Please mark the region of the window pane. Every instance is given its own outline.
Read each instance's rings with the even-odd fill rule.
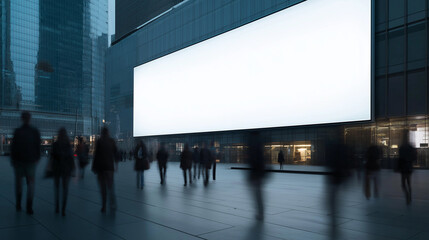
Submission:
[[[404,114],[405,101],[404,80],[404,79],[403,75],[399,74],[398,75],[394,75],[389,77],[389,85],[388,90],[389,88],[388,105],[388,115],[391,116],[399,116]]]
[[[426,81],[424,68],[423,70],[415,72],[408,73],[408,87],[407,102],[408,114],[422,114],[426,113],[426,109],[427,105],[426,100],[427,83]]]
[[[375,113],[376,117],[385,117],[386,103],[386,78],[382,77],[376,79],[375,88]]]

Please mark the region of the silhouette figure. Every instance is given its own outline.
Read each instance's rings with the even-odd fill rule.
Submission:
[[[158,151],[156,157],[158,161],[158,164],[160,176],[161,181],[160,184],[164,184],[166,179],[166,173],[167,163],[169,155],[165,148],[165,144],[163,143],[162,142],[160,148]]]
[[[191,174],[193,155],[189,148],[189,144],[185,144],[184,149],[181,154],[180,159],[180,167],[183,171],[184,181],[184,186],[187,186],[187,170],[189,174],[189,183],[192,184],[192,172]]]
[[[283,164],[285,160],[284,157],[283,151],[281,149],[280,152],[278,154],[278,162],[280,165],[280,170],[284,169],[283,168]]]
[[[55,196],[55,212],[59,213],[60,206],[59,201],[60,179],[62,183],[62,215],[65,216],[66,205],[67,203],[68,191],[70,179],[72,172],[75,168],[73,153],[71,146],[70,141],[65,128],[61,128],[58,133],[58,137],[57,141],[53,143],[52,148],[52,155],[51,153],[52,161],[52,167],[54,178],[54,182],[55,190],[54,188]]]
[[[203,152],[202,154],[202,149],[205,148],[205,143],[202,143],[201,148],[200,150],[199,148],[199,152],[200,156],[199,154],[198,174],[198,178],[199,180],[201,175],[204,180],[205,173],[204,158],[202,156]]]
[[[78,144],[75,152],[78,158],[79,164],[79,168],[80,178],[84,179],[84,171],[89,162],[89,146],[85,143],[83,138],[79,136],[78,140]]]
[[[23,111],[21,117],[23,125],[15,130],[11,146],[11,152],[12,166],[14,167],[15,175],[16,206],[16,211],[21,211],[22,187],[22,179],[25,178],[27,185],[27,197],[26,210],[27,214],[32,215],[33,213],[33,203],[35,183],[35,171],[36,165],[40,158],[41,152],[40,146],[41,144],[40,133],[36,128],[30,125],[31,114],[27,111]]]
[[[135,153],[135,164],[134,168],[137,172],[137,188],[143,189],[144,185],[144,171],[149,169],[148,153],[147,150],[146,146],[141,139],[137,145],[136,145],[134,153]]]
[[[264,206],[262,190],[263,185],[266,174],[265,169],[265,163],[263,149],[263,144],[261,138],[260,133],[255,131],[250,133],[248,137],[248,149],[247,153],[248,163],[251,170],[250,171],[248,176],[249,178],[249,183],[252,188],[255,200],[257,213],[255,218],[260,221],[264,221]]]
[[[410,206],[412,199],[411,177],[413,170],[413,164],[415,160],[416,162],[417,156],[417,151],[409,142],[408,135],[407,131],[404,135],[402,144],[399,148],[399,153],[398,168],[401,175],[401,185],[406,197],[406,204]]]
[[[212,173],[213,180],[216,180],[216,162],[218,155],[217,156],[217,151],[214,145],[214,142],[211,142],[210,152],[211,154],[211,160],[213,172]]]
[[[114,191],[114,172],[117,167],[117,159],[118,154],[117,149],[115,142],[109,135],[108,129],[105,126],[101,131],[100,139],[97,140],[95,149],[94,158],[92,166],[92,170],[97,176],[99,183],[101,191],[102,203],[102,207],[101,212],[106,212],[107,192],[109,196],[111,210],[116,210],[116,199]]]
[[[200,152],[198,146],[194,148],[192,157],[193,161],[193,179],[196,180],[197,174],[197,170],[200,171],[200,166],[199,168],[200,160]],[[198,174],[199,176],[199,173]]]
[[[212,155],[210,150],[206,148],[206,144],[204,142],[202,145],[202,148],[200,152],[200,159],[202,163],[202,167],[205,169],[203,171],[204,185],[207,186],[209,179],[210,172],[212,161]]]
[[[328,142],[326,149],[326,154],[327,166],[329,169],[331,174],[328,177],[328,182],[327,187],[328,192],[327,197],[328,209],[330,209],[331,215],[330,213],[331,220],[330,224],[331,228],[330,231],[331,239],[339,239],[337,229],[337,218],[336,218],[338,210],[338,191],[340,187],[346,183],[349,178],[351,174],[351,170],[352,156],[350,149],[344,142],[344,135],[340,132],[334,140]]]
[[[381,151],[379,147],[375,145],[371,145],[368,149],[366,153],[366,158],[367,160],[365,164],[365,195],[368,200],[371,196],[371,182],[375,183],[374,184],[374,196],[378,198],[378,177],[380,169],[380,165]]]

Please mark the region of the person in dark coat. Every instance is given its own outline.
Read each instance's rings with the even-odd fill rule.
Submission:
[[[342,128],[338,128],[335,135],[331,136],[333,138],[327,141],[325,156],[330,174],[328,175],[327,180],[328,180],[326,185],[327,189],[327,195],[326,193],[328,208],[330,212],[330,234],[331,239],[342,239],[339,235],[338,228],[338,219],[337,217],[339,209],[339,190],[341,186],[345,186],[349,180],[352,172],[353,155],[351,147],[345,144],[344,134]]]
[[[249,183],[252,188],[255,200],[257,213],[255,218],[260,221],[263,221],[264,217],[264,206],[262,190],[263,185],[266,174],[265,169],[265,162],[263,150],[263,144],[261,138],[260,133],[256,131],[249,133],[248,140],[247,160],[249,165],[250,169],[248,177],[249,179]]]
[[[147,150],[146,145],[140,140],[136,147],[134,152],[135,154],[134,159],[135,157],[135,164],[134,168],[137,173],[137,188],[143,189],[144,185],[144,171],[148,169],[149,169],[148,153]]]
[[[278,154],[278,162],[280,165],[280,170],[284,169],[283,168],[283,164],[285,160],[284,157],[283,151],[281,149],[280,152]]]
[[[158,151],[156,157],[158,162],[158,166],[161,180],[161,182],[159,183],[163,184],[165,183],[167,162],[169,155],[165,148],[165,144],[163,143],[162,142],[160,148]]]
[[[412,198],[411,177],[413,170],[413,164],[417,158],[417,151],[409,142],[408,135],[407,131],[404,135],[402,144],[399,148],[399,152],[398,169],[401,174],[401,185],[406,197],[406,204],[410,206]]]
[[[109,193],[110,206],[112,210],[116,210],[116,200],[114,192],[114,172],[117,166],[117,159],[118,154],[117,149],[115,142],[109,135],[109,130],[106,127],[102,128],[100,139],[97,140],[95,148],[94,158],[92,166],[92,170],[97,176],[100,185],[102,200],[102,207],[101,212],[106,212],[107,193]]]
[[[198,146],[196,146],[193,151],[192,157],[193,159],[193,179],[196,180],[197,174],[197,170],[199,170],[200,156],[200,152]]]
[[[374,196],[378,198],[378,177],[380,169],[380,164],[381,152],[380,148],[376,145],[371,145],[368,149],[366,153],[365,174],[365,195],[368,200],[371,196],[371,180],[374,184]]]
[[[78,141],[78,145],[77,145],[75,153],[76,153],[79,163],[79,168],[80,178],[84,179],[84,171],[89,162],[89,146],[85,143],[83,138],[79,136]]]
[[[75,166],[72,148],[65,128],[60,128],[57,141],[53,143],[51,156],[52,158],[52,167],[54,179],[54,183],[55,189],[54,188],[55,196],[55,212],[59,214],[59,208],[60,206],[59,201],[60,179],[62,183],[62,215],[65,216],[66,205],[67,201],[69,184],[72,173],[75,168]]]
[[[34,127],[30,125],[31,114],[27,111],[23,111],[21,117],[23,125],[15,130],[11,146],[11,153],[12,165],[14,169],[15,175],[16,208],[17,211],[21,211],[22,187],[22,179],[25,178],[27,185],[27,197],[26,208],[27,214],[32,215],[34,212],[32,207],[33,203],[35,184],[35,171],[36,165],[40,158],[41,152],[41,140],[39,131]]]
[[[209,178],[212,161],[212,158],[211,151],[207,148],[205,143],[203,143],[202,148],[200,152],[200,159],[202,163],[203,171],[204,184],[206,187],[209,181]]]
[[[193,155],[189,148],[189,144],[185,144],[184,149],[181,154],[180,159],[180,167],[183,171],[184,179],[184,186],[187,186],[187,172],[186,174],[187,170],[189,174],[189,183],[192,184],[192,175],[191,171],[192,167]]]
[[[216,180],[216,162],[218,154],[217,155],[217,150],[214,144],[214,142],[211,142],[210,152],[211,156],[211,163],[212,167],[211,168],[213,169],[212,176],[213,180]]]

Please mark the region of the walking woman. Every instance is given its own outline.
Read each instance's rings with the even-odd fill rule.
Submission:
[[[136,147],[134,152],[135,154],[134,159],[135,157],[135,164],[134,168],[137,172],[137,188],[143,189],[144,185],[144,171],[149,169],[148,153],[145,144],[140,140]]]
[[[67,201],[69,184],[71,175],[75,167],[72,148],[71,147],[70,141],[65,128],[60,128],[57,141],[53,143],[51,156],[52,158],[52,168],[54,177],[55,195],[55,212],[58,213],[60,208],[59,202],[60,180],[62,184],[62,206],[61,211],[63,216],[65,216],[66,205]]]

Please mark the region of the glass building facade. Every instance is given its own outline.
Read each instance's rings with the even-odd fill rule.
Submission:
[[[404,129],[410,130],[410,138],[418,150],[418,160],[416,167],[429,169],[429,119],[428,50],[428,10],[429,0],[374,0],[375,12],[373,20],[375,28],[374,59],[375,64],[374,121],[366,123],[352,124],[340,124],[325,126],[313,126],[267,129],[262,131],[265,141],[265,153],[270,162],[276,163],[278,151],[283,150],[287,164],[320,165],[325,161],[324,145],[326,139],[340,131],[344,134],[346,142],[355,146],[355,158],[363,158],[367,147],[372,144],[377,144],[383,147],[382,166],[386,168],[392,167],[398,155],[398,146],[401,142]],[[133,68],[134,67],[245,24],[249,22],[300,2],[299,0],[273,0],[269,1],[249,0],[216,0],[198,1],[190,0],[118,42],[109,49],[107,54],[106,103],[106,117],[109,125],[123,148],[129,150],[132,145]],[[168,136],[146,138],[149,144],[163,141],[167,143],[172,155],[178,157],[185,142],[195,145],[205,141],[214,141],[220,155],[220,162],[242,162],[245,148],[245,133],[238,131]],[[170,104],[175,104],[181,99],[176,99]]]
[[[108,44],[107,27],[107,0],[2,0],[0,4],[1,10],[1,58],[0,66],[1,70],[0,89],[0,133],[6,141],[12,137],[13,131],[20,123],[20,111],[27,110],[33,113],[32,122],[41,132],[44,143],[48,144],[60,127],[65,127],[71,136],[81,135],[89,137],[97,133],[104,118],[105,56]]]
[[[132,32],[141,25],[165,11],[184,0],[115,0],[115,10],[116,14],[115,21],[115,36],[116,40],[119,40]]]

